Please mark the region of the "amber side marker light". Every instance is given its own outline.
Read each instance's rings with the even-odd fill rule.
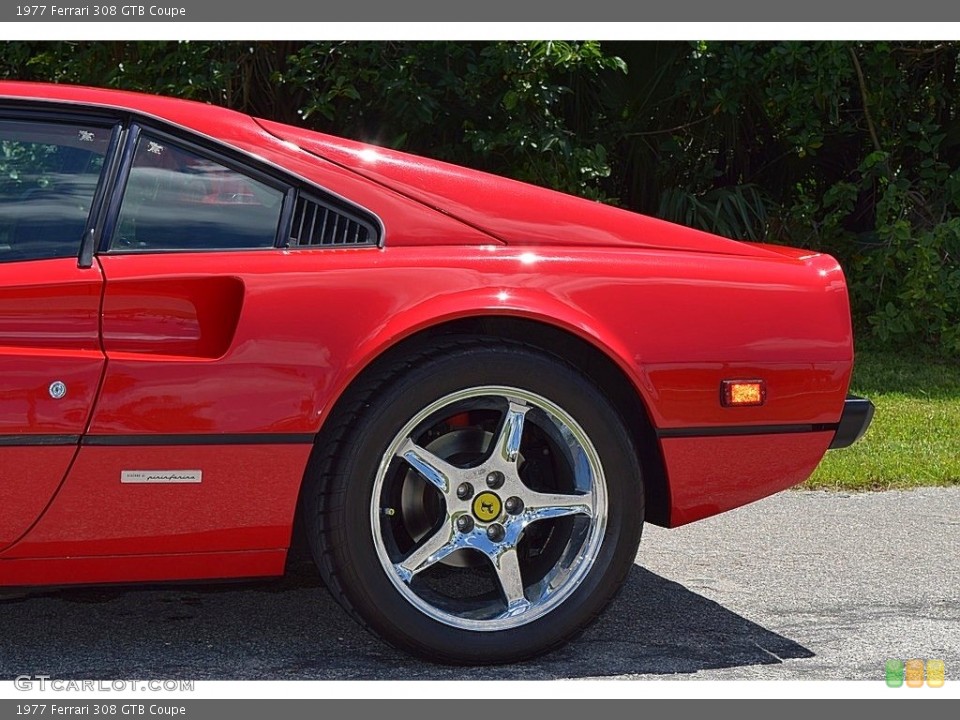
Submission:
[[[722,380],[720,391],[721,405],[727,407],[759,406],[764,404],[766,399],[766,385],[764,380]]]

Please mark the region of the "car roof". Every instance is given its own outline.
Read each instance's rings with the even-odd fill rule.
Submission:
[[[222,141],[238,141],[242,143],[253,141],[264,132],[249,115],[225,108],[200,102],[130,91],[96,88],[74,85],[13,81],[0,81],[0,98],[80,106],[132,113],[164,121]]]

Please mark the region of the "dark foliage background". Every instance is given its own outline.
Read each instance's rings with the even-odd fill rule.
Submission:
[[[244,42],[29,42],[0,45],[0,76],[143,90],[215,103],[258,115],[452,161],[583,195],[739,239],[795,244],[832,253],[844,264],[851,287],[855,319],[864,335],[890,346],[925,345],[950,358],[960,352],[960,148],[957,83],[960,43],[954,42]]]

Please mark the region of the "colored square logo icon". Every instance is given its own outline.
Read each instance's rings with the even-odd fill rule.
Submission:
[[[931,659],[927,661],[926,672],[927,683],[929,687],[933,687],[937,688],[943,686],[945,681],[945,665],[943,660],[935,659]]]
[[[922,687],[924,679],[924,664],[922,660],[918,659],[910,659],[905,664],[905,677],[907,686],[913,688]]]
[[[887,687],[902,687],[904,680],[904,665],[902,661],[893,659],[888,659],[885,664],[885,675]]]

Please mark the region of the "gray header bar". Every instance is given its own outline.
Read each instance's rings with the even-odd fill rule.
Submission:
[[[587,23],[604,22],[708,22],[729,23],[822,21],[864,23],[864,4],[853,1],[809,0],[803,3],[774,3],[769,0],[729,0],[721,4],[711,0],[687,0],[681,3],[644,3],[626,4],[619,0],[553,0],[549,3],[511,0],[488,0],[482,3],[441,0],[408,0],[404,2],[330,3],[307,4],[293,0],[235,0],[227,4],[219,0],[164,0],[131,4],[107,0],[107,4],[85,0],[61,0],[34,4],[20,2],[0,8],[0,22],[91,23],[116,22],[139,23],[201,22],[210,23],[251,22],[454,22],[523,22],[540,23],[563,22]],[[891,36],[911,32],[903,23],[918,22],[944,22],[960,20],[960,3],[944,3],[940,0],[913,0],[909,3],[877,0],[869,4],[869,25],[892,21]],[[944,28],[944,40],[957,34],[956,29]]]

